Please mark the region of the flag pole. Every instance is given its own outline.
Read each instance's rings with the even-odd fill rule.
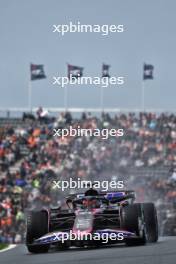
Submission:
[[[141,100],[141,106],[143,113],[145,110],[145,87],[144,80],[142,80],[142,87]]]
[[[28,85],[28,108],[31,113],[32,111],[32,85],[31,80],[29,80]]]
[[[67,88],[68,90],[67,86],[67,84],[64,89],[64,103],[65,113],[67,111],[68,105],[68,101],[67,103],[68,99],[67,96],[68,98],[68,92]],[[66,65],[67,63],[67,76],[69,79],[70,80],[69,64],[67,61]]]
[[[101,87],[100,90],[101,88],[100,93],[100,108],[102,111],[103,113],[104,109],[104,88],[102,85]]]
[[[66,84],[64,91],[64,103],[65,113],[67,111],[68,105],[68,97],[67,99],[68,95],[68,90],[66,89],[68,89]]]

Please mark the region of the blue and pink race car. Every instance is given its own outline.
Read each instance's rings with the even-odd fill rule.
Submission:
[[[32,211],[28,212],[27,221],[26,244],[29,252],[36,253],[47,252],[51,246],[66,249],[72,246],[81,247],[93,247],[102,246],[106,244],[123,243],[129,246],[132,245],[142,245],[153,242],[157,242],[158,238],[158,230],[157,213],[153,203],[135,203],[135,191],[125,190],[124,191],[108,192],[89,192],[71,195],[66,198],[67,209],[58,208],[52,209],[44,209],[40,211]]]

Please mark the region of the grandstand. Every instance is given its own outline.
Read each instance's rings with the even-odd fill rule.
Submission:
[[[147,113],[123,113],[116,111],[112,115],[104,113],[100,116],[85,113],[81,113],[79,117],[63,112],[52,115],[42,118],[34,113],[32,118],[28,115],[20,117],[4,117],[0,119],[0,215],[1,223],[0,241],[5,242],[13,242],[18,243],[23,241],[25,227],[24,223],[26,208],[48,206],[57,202],[57,199],[62,199],[63,194],[61,192],[55,193],[52,190],[51,181],[62,178],[66,179],[82,177],[84,179],[102,179],[106,177],[110,180],[112,175],[116,174],[118,178],[128,180],[128,184],[136,189],[138,194],[138,200],[149,200],[154,199],[158,205],[168,202],[174,202],[176,197],[174,190],[175,186],[171,180],[171,176],[173,171],[176,166],[176,115],[172,114],[158,113],[151,112]],[[125,132],[124,138],[111,138],[104,140],[99,137],[67,137],[63,140],[58,137],[53,137],[52,131],[54,127],[66,127],[70,125],[93,128],[123,128]]]

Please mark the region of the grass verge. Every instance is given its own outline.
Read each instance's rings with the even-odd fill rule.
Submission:
[[[8,245],[3,243],[0,243],[0,250],[5,249]]]

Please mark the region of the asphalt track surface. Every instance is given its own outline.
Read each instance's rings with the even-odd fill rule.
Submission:
[[[176,237],[169,237],[165,238],[161,238],[158,243],[154,244],[149,244],[145,246],[127,247],[123,245],[107,246],[103,248],[95,249],[84,249],[72,248],[66,251],[52,251],[52,249],[49,253],[41,254],[29,254],[26,249],[24,245],[20,245],[15,248],[5,252],[0,253],[0,263],[3,264],[60,264],[58,263],[66,264],[90,264],[88,263],[97,264],[130,264],[176,264]]]

